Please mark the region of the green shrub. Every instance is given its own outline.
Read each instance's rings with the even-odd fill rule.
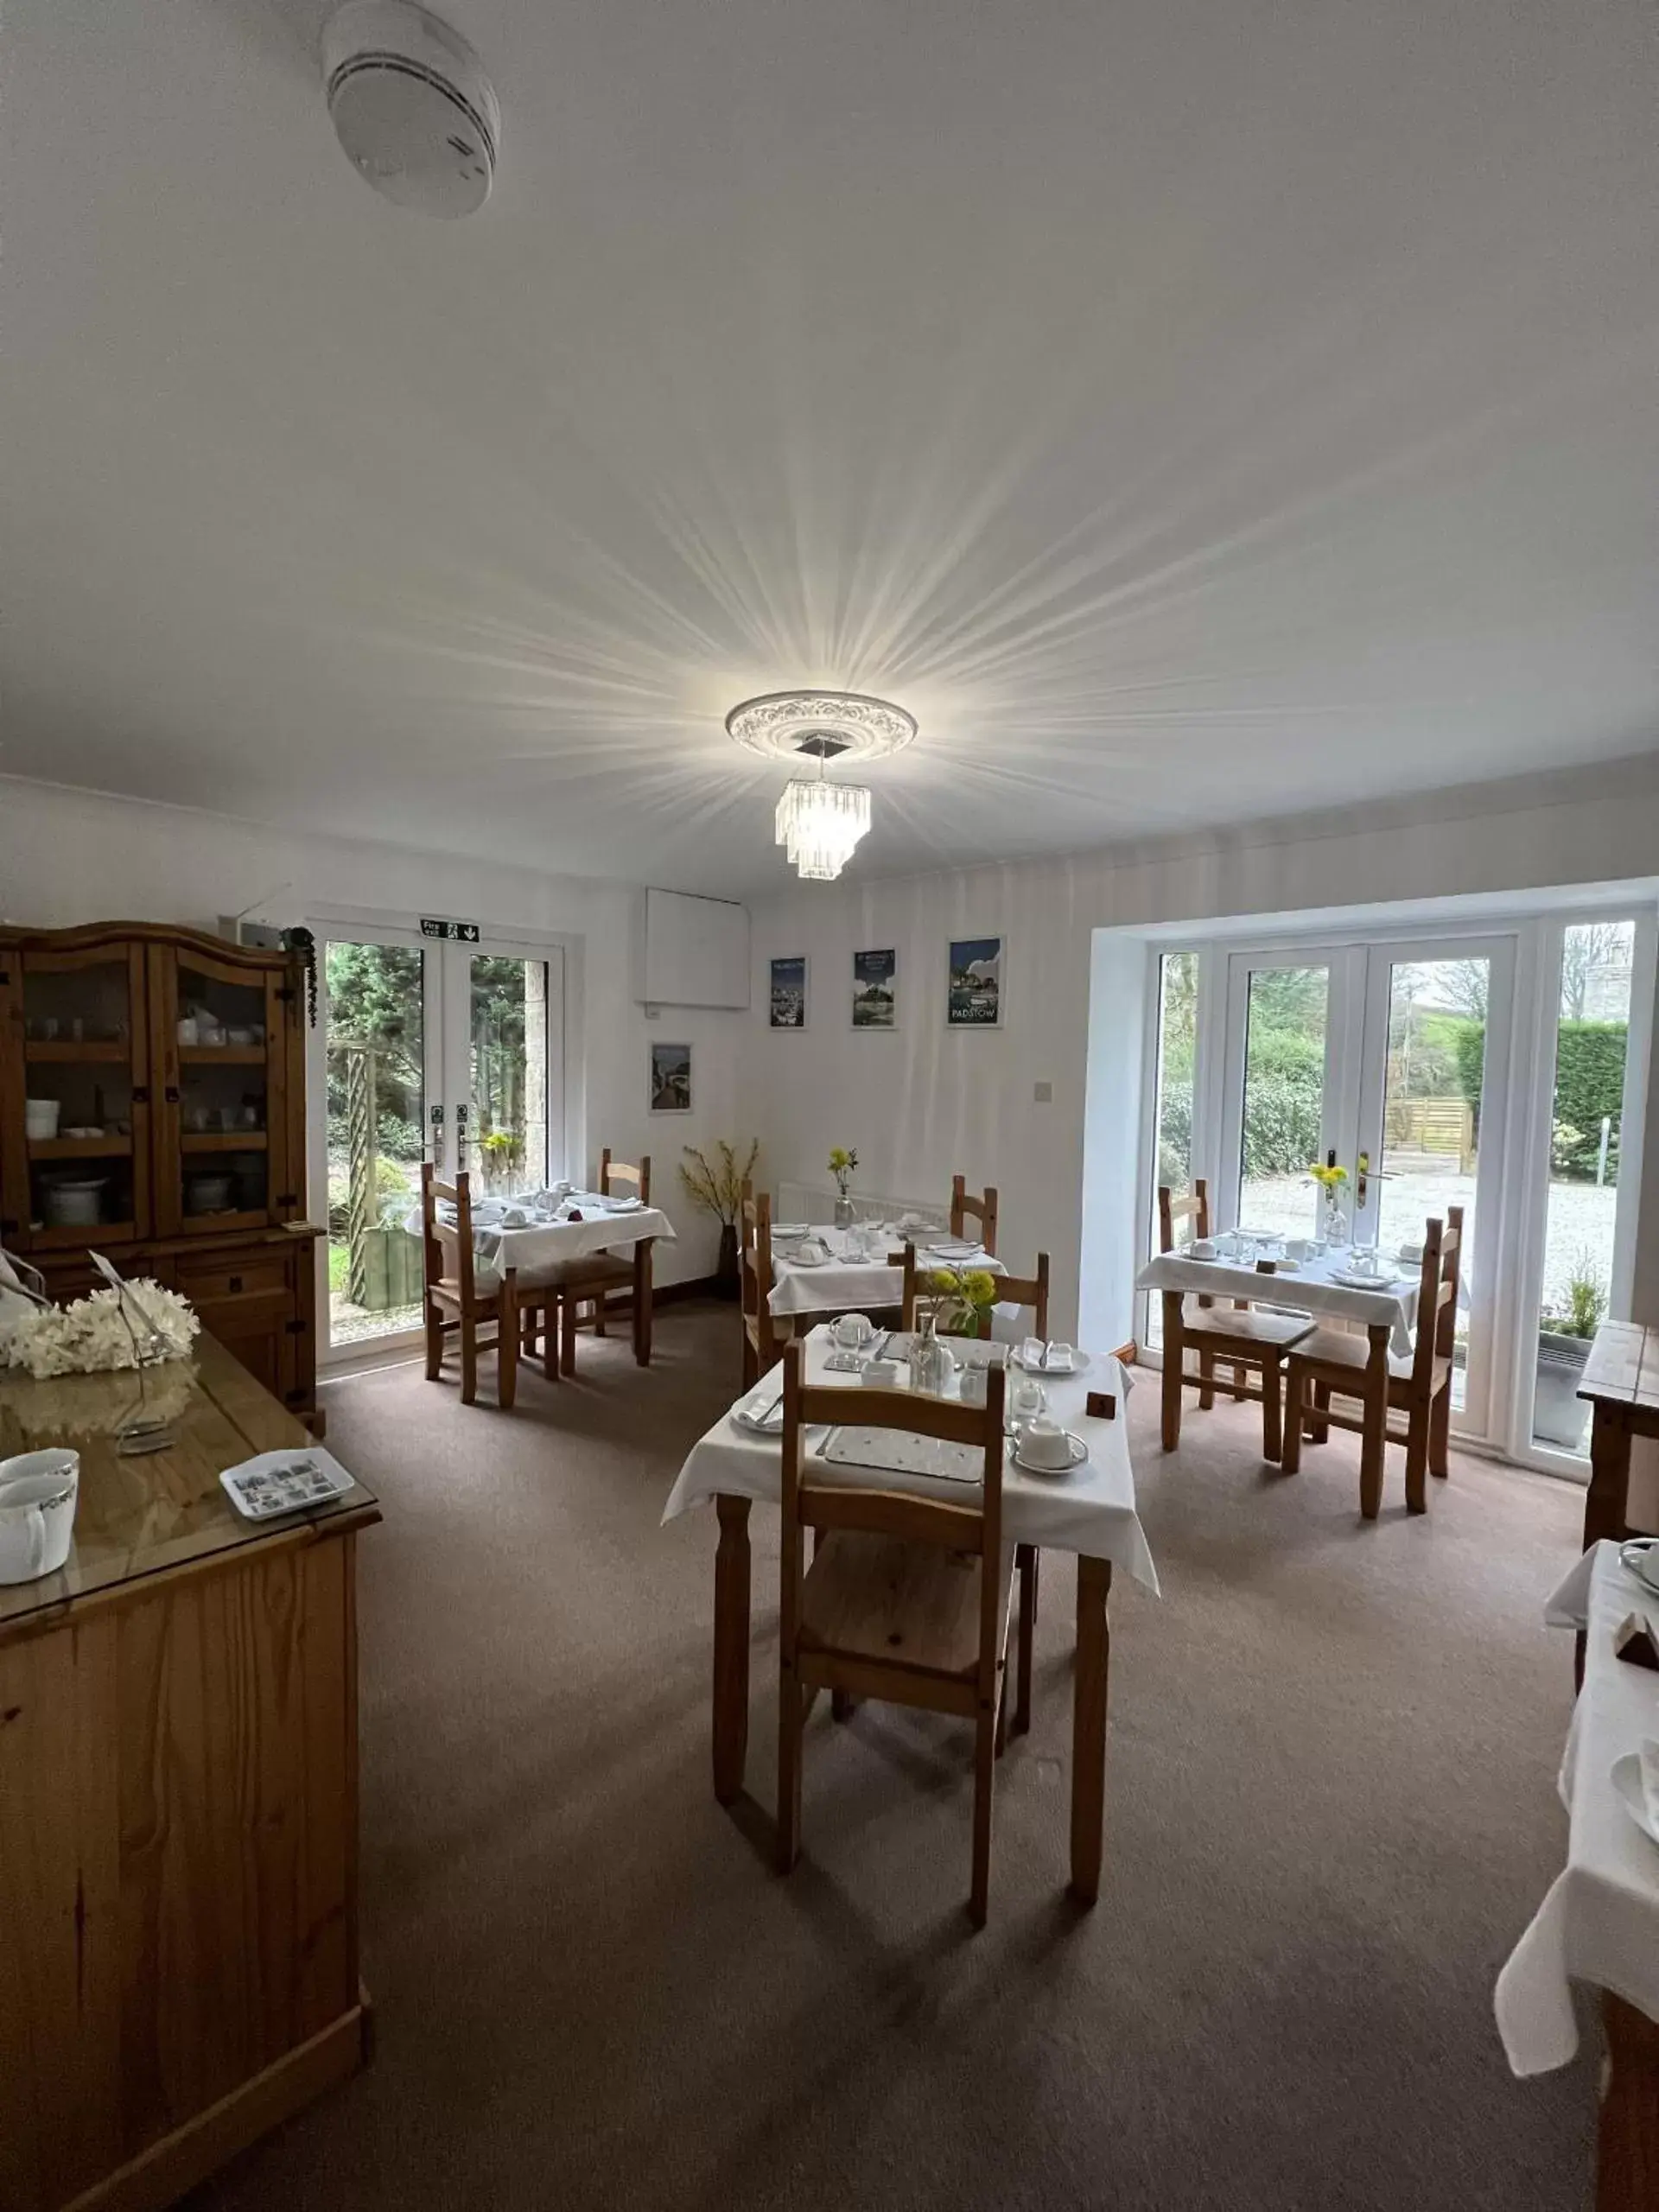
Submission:
[[[1298,1077],[1258,1075],[1252,1066],[1248,1093],[1249,1111],[1243,1146],[1245,1173],[1249,1179],[1303,1171],[1320,1155],[1322,1131],[1323,1062]]]

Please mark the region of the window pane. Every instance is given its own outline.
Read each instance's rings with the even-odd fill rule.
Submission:
[[[1556,1045],[1544,1267],[1533,1428],[1535,1444],[1584,1453],[1591,1408],[1575,1395],[1594,1328],[1605,1313],[1611,1275],[1623,1091],[1630,1010],[1634,924],[1621,921],[1575,924],[1565,929]]]
[[[476,1186],[491,1194],[539,1189],[545,1182],[547,1168],[547,963],[475,954],[470,961],[470,1021],[472,1102],[467,1160]]]
[[[327,995],[329,1340],[333,1345],[368,1339],[417,1326],[421,1319],[422,1242],[402,1227],[406,1212],[418,1204],[425,1122],[423,1081],[423,952],[417,948],[330,941],[325,947]]]
[[[1167,1185],[1179,1193],[1192,1186],[1192,1137],[1198,969],[1198,956],[1192,951],[1162,955],[1160,962],[1156,1073],[1156,1151],[1152,1218],[1154,1245],[1157,1241],[1156,1185]],[[1162,1301],[1154,1295],[1147,1300],[1147,1342],[1154,1346],[1161,1342]],[[1190,1222],[1177,1235],[1191,1235]]]
[[[1490,962],[1484,956],[1392,963],[1388,1048],[1376,1240],[1384,1256],[1395,1255],[1402,1244],[1421,1244],[1429,1217],[1446,1218],[1452,1205],[1464,1209],[1461,1282],[1452,1384],[1452,1406],[1462,1408],[1465,1395],[1474,1230],[1479,1121],[1485,1059]]]
[[[1249,980],[1238,1223],[1246,1230],[1299,1237],[1314,1233],[1317,1190],[1307,1174],[1309,1164],[1321,1158],[1329,970],[1322,965],[1253,969]]]

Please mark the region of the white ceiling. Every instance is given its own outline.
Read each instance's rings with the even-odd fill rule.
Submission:
[[[738,753],[720,721],[742,696],[798,683],[843,683],[897,697],[923,724],[911,752],[871,770],[878,823],[853,873],[1059,850],[1659,746],[1659,142],[1649,0],[447,0],[493,74],[504,114],[501,177],[482,214],[448,226],[391,207],[352,175],[315,78],[319,0],[8,0],[4,42],[2,771],[590,874],[741,893],[785,880],[768,818],[783,773]]]

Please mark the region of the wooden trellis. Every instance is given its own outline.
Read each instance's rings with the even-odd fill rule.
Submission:
[[[373,1046],[351,1040],[339,1045],[345,1056],[347,1186],[348,1295],[353,1304],[366,1306],[369,1292],[367,1275],[367,1235],[378,1225],[378,1157],[377,1056]]]

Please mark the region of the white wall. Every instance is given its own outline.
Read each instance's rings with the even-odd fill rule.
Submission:
[[[632,888],[343,840],[296,835],[222,817],[0,779],[0,919],[49,927],[106,918],[168,921],[213,930],[219,914],[238,913],[258,899],[257,918],[295,925],[322,909],[375,909],[410,925],[423,912],[476,918],[489,931],[565,935],[575,941],[567,964],[567,1084],[572,1153],[591,1174],[604,1143],[626,1160],[652,1154],[654,1191],[675,1222],[680,1241],[658,1248],[657,1280],[668,1283],[712,1273],[717,1231],[680,1193],[676,1173],[683,1143],[706,1143],[731,1131],[738,1093],[737,1051],[747,1016],[740,1013],[665,1010],[651,1022],[632,999],[631,948],[639,896]],[[648,1046],[652,1037],[692,1043],[695,1110],[689,1116],[652,1116],[648,1110]]]
[[[1075,1325],[1080,1267],[1092,931],[1445,896],[1451,892],[1498,893],[1653,876],[1659,869],[1659,753],[1594,772],[1537,778],[1090,855],[873,882],[797,886],[753,907],[755,970],[746,1082],[771,1178],[818,1182],[831,1143],[857,1147],[869,1187],[923,1194],[947,1191],[953,1171],[1001,1187],[1003,1249],[1022,1263],[1038,1248],[1052,1253],[1058,1329]],[[1007,933],[1004,1026],[995,1032],[946,1031],[944,1011],[947,940],[1001,931]],[[899,1029],[891,1034],[850,1029],[850,972],[854,950],[891,945],[899,950]],[[798,953],[811,961],[808,1028],[802,1033],[766,1030],[766,961]],[[1659,1235],[1659,1205],[1643,1207],[1644,1239]],[[1053,1084],[1052,1103],[1036,1103],[1037,1082]],[[1643,1255],[1637,1279],[1659,1280]]]

